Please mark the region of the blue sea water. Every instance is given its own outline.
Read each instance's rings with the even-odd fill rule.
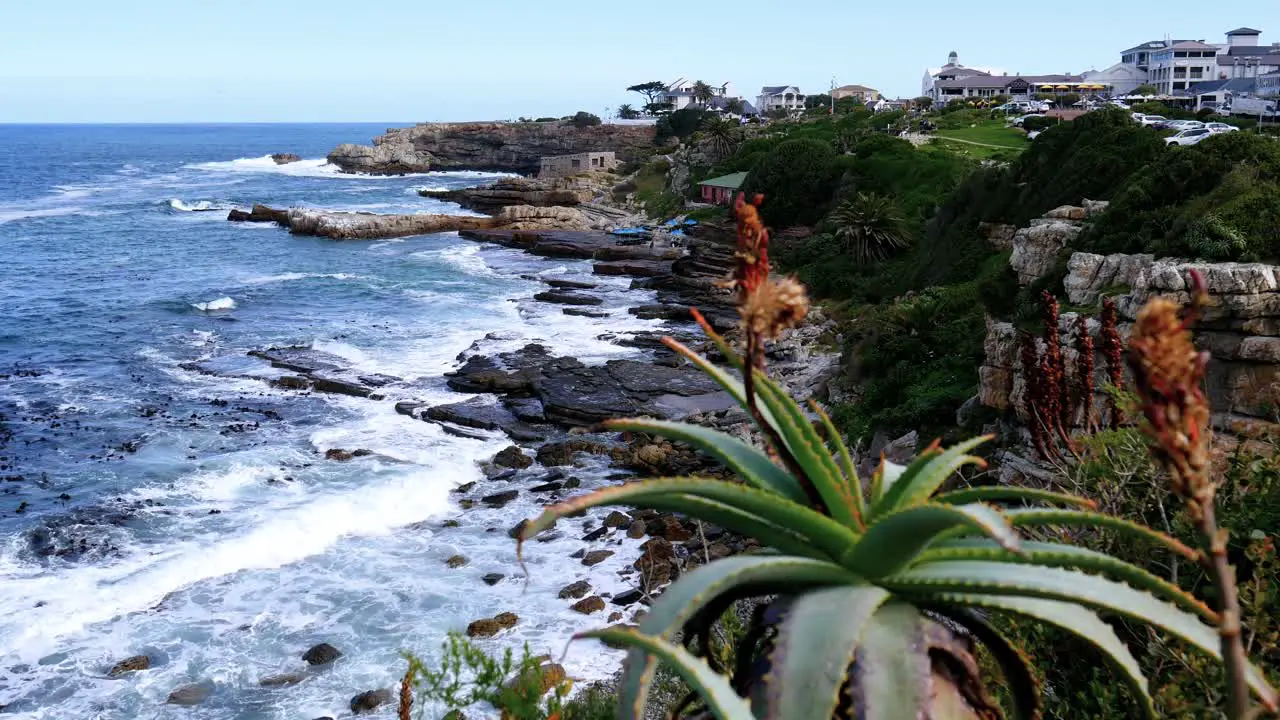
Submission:
[[[339,142],[368,142],[384,125],[0,126],[0,595],[0,704],[16,716],[36,718],[306,718],[344,715],[352,694],[396,683],[402,649],[433,656],[447,631],[507,609],[524,618],[514,631],[493,642],[558,654],[583,621],[555,593],[585,570],[565,557],[579,546],[570,536],[538,547],[527,584],[517,566],[507,528],[536,511],[536,498],[522,497],[506,508],[459,511],[452,487],[482,477],[476,464],[508,444],[500,438],[465,440],[393,411],[396,400],[457,401],[440,377],[465,352],[513,348],[537,340],[590,362],[632,352],[608,341],[615,334],[656,325],[627,315],[626,281],[603,279],[608,319],[570,317],[531,298],[542,286],[532,277],[589,275],[586,262],[541,259],[443,234],[377,242],[344,242],[294,237],[274,226],[225,222],[226,210],[255,203],[381,212],[459,212],[456,206],[418,197],[417,188],[456,188],[488,181],[490,174],[458,172],[384,178],[342,175],[322,159]],[[383,400],[291,392],[256,379],[203,374],[192,364],[233,368],[250,362],[249,349],[302,344],[344,357],[357,370],[406,378]],[[263,676],[303,670],[301,651],[321,640],[341,648],[344,658],[292,688],[260,688]],[[576,643],[565,658],[571,675],[584,679],[609,674],[614,654]],[[163,704],[171,689],[192,682],[213,683],[213,696],[193,709]],[[113,662],[138,653],[151,656],[154,668],[118,679],[106,677]],[[602,591],[630,557],[626,548],[594,571]],[[324,459],[328,448],[367,449],[375,455],[341,463]],[[268,153],[297,152],[304,161],[276,166]],[[471,559],[465,568],[447,570],[444,561],[457,553]],[[509,576],[493,588],[478,579],[491,571]],[[459,518],[460,528],[441,529],[440,519]]]

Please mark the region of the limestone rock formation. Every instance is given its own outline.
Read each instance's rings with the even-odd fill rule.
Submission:
[[[426,123],[407,128],[389,129],[387,133],[374,139],[372,146],[343,144],[329,154],[328,161],[344,171],[377,174],[398,174],[448,169],[492,170],[533,174],[538,172],[541,157],[596,151],[614,151],[621,161],[638,159],[654,147],[654,127],[646,126],[605,124],[580,128],[566,122],[522,123],[473,122],[469,123]]]

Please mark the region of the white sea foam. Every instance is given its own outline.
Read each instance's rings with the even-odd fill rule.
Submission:
[[[175,198],[168,201],[168,206],[175,210],[183,212],[203,212],[228,210],[234,207],[229,204],[216,202],[207,200],[200,200],[189,203],[180,199]]]
[[[234,309],[237,303],[230,297],[223,297],[213,300],[204,302],[194,303],[191,306],[203,312],[223,311]]]
[[[363,276],[347,273],[318,273],[288,272],[272,275],[252,277],[243,281],[245,285],[261,285],[310,279],[363,280]]]
[[[76,206],[59,207],[36,209],[0,209],[0,224],[4,224],[29,219],[73,215],[85,212],[83,207]]]

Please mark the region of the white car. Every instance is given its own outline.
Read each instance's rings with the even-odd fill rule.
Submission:
[[[1010,121],[1012,125],[1021,127],[1026,119],[1036,117],[1044,117],[1043,113],[1031,113],[1017,117]]]
[[[1180,131],[1184,130],[1201,129],[1205,127],[1204,122],[1193,120],[1172,120],[1165,123],[1168,128]]]
[[[1143,115],[1139,121],[1143,126],[1148,127],[1154,126],[1158,124],[1167,122],[1167,119],[1162,116],[1156,115]]]
[[[1218,122],[1212,122],[1205,125],[1211,132],[1217,134],[1231,132],[1235,132],[1239,130],[1238,127],[1224,123]]]
[[[1164,139],[1167,145],[1172,145],[1187,146],[1194,145],[1215,134],[1210,130],[1206,128],[1197,128],[1184,130],[1173,136]]]

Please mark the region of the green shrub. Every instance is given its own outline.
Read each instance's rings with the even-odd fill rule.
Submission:
[[[602,121],[598,116],[584,111],[579,111],[569,120],[574,127],[581,128],[601,125]]]
[[[835,153],[830,144],[811,139],[796,139],[783,142],[756,162],[750,172],[742,188],[749,193],[763,193],[769,200],[761,212],[767,224],[778,228],[800,224],[811,224],[820,219],[835,195],[836,172]]]
[[[659,118],[655,129],[657,142],[672,138],[683,140],[691,136],[700,128],[707,118],[716,115],[708,111],[697,108],[689,107],[670,113]]]
[[[1029,116],[1024,119],[1022,123],[1022,128],[1029,133],[1035,131],[1042,131],[1060,124],[1060,119],[1043,116]]]

